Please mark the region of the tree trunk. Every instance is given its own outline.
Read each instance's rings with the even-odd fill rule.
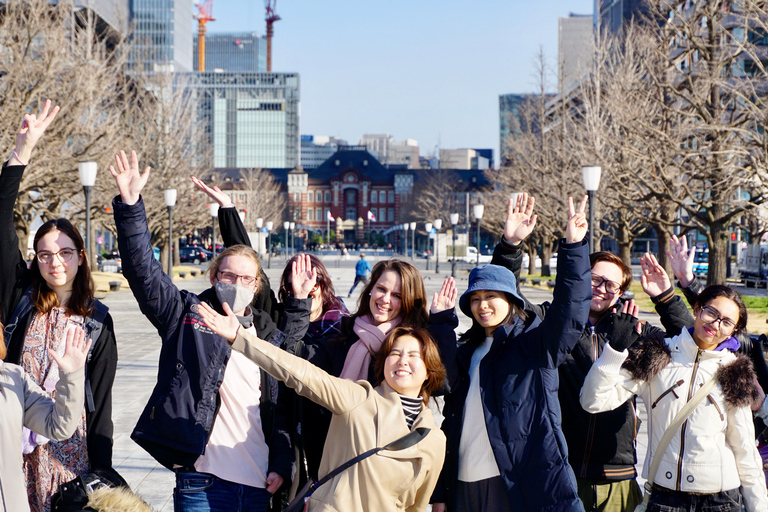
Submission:
[[[628,227],[625,223],[620,223],[618,228],[617,239],[619,250],[619,256],[628,268],[631,264],[631,251],[632,241]]]
[[[542,246],[542,253],[541,257],[542,265],[542,271],[541,273],[542,277],[547,277],[551,276],[551,269],[549,263],[552,256],[553,252],[551,244],[544,241],[541,246]]]
[[[670,233],[666,228],[659,225],[653,225],[653,228],[656,233],[659,248],[657,258],[658,262],[662,266],[669,276],[674,276],[670,260],[667,255],[667,251],[671,237]]]
[[[535,244],[531,243],[525,243],[523,250],[525,250],[528,255],[529,259],[529,263],[527,271],[528,275],[533,275],[537,273],[536,259],[537,253]]]
[[[165,242],[160,242],[158,245],[160,249],[160,260],[163,270],[167,271],[168,267],[169,249],[169,245]]]
[[[709,251],[707,284],[722,284],[726,283],[726,264],[728,256],[727,252],[728,246],[728,236],[727,227],[721,222],[715,222],[709,225]]]
[[[174,238],[173,257],[173,262],[174,266],[177,266],[181,264],[180,259],[180,253],[179,249],[180,245],[180,238],[176,238],[175,240]]]

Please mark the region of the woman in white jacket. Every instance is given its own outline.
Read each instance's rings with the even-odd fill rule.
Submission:
[[[634,395],[641,396],[649,416],[649,441],[643,476],[647,478],[647,470],[663,435],[677,414],[701,386],[714,376],[718,384],[696,408],[674,435],[664,453],[654,480],[647,511],[718,510],[740,512],[743,504],[747,511],[768,511],[768,498],[761,460],[754,442],[754,428],[750,406],[757,396],[751,363],[746,357],[734,355],[730,349],[739,342],[732,336],[746,327],[747,311],[739,294],[727,286],[713,285],[703,291],[694,307],[695,326],[665,340],[642,340],[628,350],[618,352],[608,344],[587,375],[580,397],[581,404],[588,412],[597,413],[618,407]],[[638,314],[625,306],[623,314]]]

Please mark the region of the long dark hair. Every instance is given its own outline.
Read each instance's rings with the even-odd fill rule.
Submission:
[[[400,260],[393,259],[378,262],[372,269],[371,277],[360,295],[357,312],[353,316],[354,320],[360,316],[370,315],[370,295],[379,278],[387,271],[394,271],[401,277],[401,309],[402,321],[400,325],[408,327],[427,327],[428,315],[426,293],[423,280],[418,270],[410,263]]]
[[[335,288],[326,268],[320,259],[313,254],[309,254],[310,261],[317,273],[317,285],[320,289],[323,304],[322,311],[323,314],[334,309],[342,309],[342,302],[336,295]],[[288,261],[281,276],[280,287],[278,293],[278,297],[281,302],[285,302],[292,293],[290,278],[292,273],[292,263],[298,259],[301,255],[296,255]]]
[[[60,218],[47,221],[38,229],[35,235],[33,245],[35,252],[38,253],[38,245],[42,237],[51,232],[58,231],[70,238],[75,246],[76,256],[84,261],[78,267],[72,286],[72,292],[66,304],[59,304],[57,295],[49,286],[40,272],[37,258],[33,259],[30,266],[32,285],[32,300],[37,310],[42,313],[48,313],[55,307],[64,307],[68,313],[87,316],[91,313],[94,296],[94,285],[89,265],[87,253],[84,249],[84,241],[78,230],[66,218]]]
[[[497,327],[497,329],[510,324],[514,323],[515,319],[519,318],[525,322],[528,318],[528,312],[520,308],[515,300],[508,294],[504,292],[504,296],[510,307],[509,313],[507,315]],[[486,337],[486,331],[472,315],[472,327],[461,335],[459,341],[468,343],[472,345],[478,345],[484,341]]]

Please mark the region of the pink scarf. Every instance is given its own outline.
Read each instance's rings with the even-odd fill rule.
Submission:
[[[384,340],[391,330],[400,324],[403,317],[399,316],[389,321],[374,326],[371,315],[357,317],[354,324],[353,331],[359,336],[359,340],[350,346],[340,377],[346,379],[355,381],[368,379],[369,369],[372,356],[376,355],[380,349]]]

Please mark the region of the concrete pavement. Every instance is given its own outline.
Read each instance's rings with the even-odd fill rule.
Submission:
[[[130,433],[146,403],[156,380],[157,365],[160,349],[160,339],[154,327],[141,313],[130,289],[108,294],[102,301],[109,306],[114,321],[119,353],[118,368],[113,393],[113,417],[115,426],[113,459],[116,468],[136,492],[142,496],[157,512],[173,511],[172,493],[174,485],[174,475],[159,464],[130,439]],[[334,255],[321,257],[331,276],[338,295],[342,296],[351,312],[356,310],[358,299],[363,287],[359,285],[351,298],[346,298],[354,279],[354,268],[357,258],[353,256],[347,261]],[[434,272],[434,262],[430,262],[430,271],[425,270],[425,260],[416,260],[415,264],[422,272],[428,297],[439,290],[443,281],[451,272],[451,265],[441,261],[439,274]],[[198,293],[210,286],[207,277],[195,277],[177,281],[177,286]],[[285,258],[272,258],[272,268],[265,270],[275,291],[285,263]],[[550,290],[525,286],[523,292],[530,301],[537,303],[552,299]],[[460,264],[456,274],[457,287],[460,293],[467,288],[468,265]],[[643,422],[638,440],[638,456],[641,466],[645,455],[645,422]],[[460,323],[459,332],[463,332],[470,327],[471,321],[459,312]],[[642,318],[658,325],[658,320],[654,315],[645,313]],[[645,411],[639,402],[639,415],[645,420]],[[369,259],[373,266],[378,259],[372,255]]]

